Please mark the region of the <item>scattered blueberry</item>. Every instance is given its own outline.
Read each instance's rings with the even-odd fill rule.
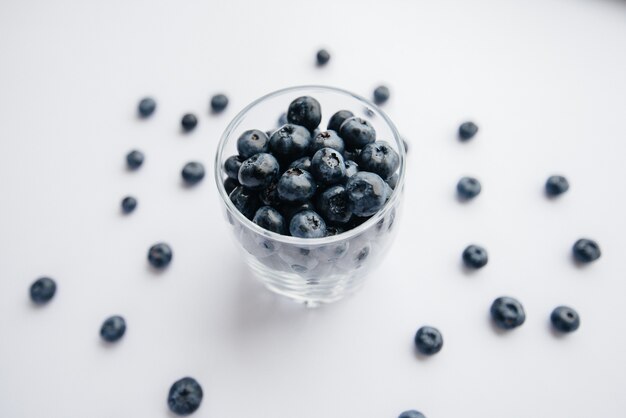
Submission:
[[[415,410],[409,410],[400,414],[398,418],[425,418],[425,417],[422,413]]]
[[[358,164],[351,160],[346,160],[348,159],[344,160],[344,164],[346,169],[346,179],[350,178],[351,177],[358,172]]]
[[[310,132],[305,128],[301,126],[290,124],[286,124],[273,133],[270,139],[270,149],[276,158],[281,161],[292,161],[308,154],[312,145],[312,140]]]
[[[510,297],[500,297],[495,299],[491,306],[490,311],[492,317],[495,324],[500,328],[508,330],[515,328],[523,324],[525,320],[525,313],[523,307],[519,301]]]
[[[311,159],[309,156],[305,156],[294,161],[289,165],[289,168],[296,168],[307,171],[310,171],[311,165]]]
[[[341,185],[337,185],[329,188],[320,195],[318,199],[318,210],[320,214],[327,221],[331,223],[337,223],[344,224],[348,222],[352,216],[352,213],[350,209],[350,202],[347,195],[345,187]]]
[[[181,173],[182,177],[186,184],[190,185],[194,185],[200,182],[204,178],[205,174],[205,170],[203,164],[199,162],[188,162],[183,168]]]
[[[350,200],[353,213],[360,217],[370,216],[376,213],[384,204],[387,197],[386,184],[382,178],[376,174],[368,172],[361,171],[350,177],[346,185],[347,194]]]
[[[421,354],[428,355],[432,355],[438,353],[441,349],[443,345],[443,339],[441,334],[439,330],[433,327],[428,326],[424,326],[419,328],[414,338],[414,342],[417,349]]]
[[[555,329],[561,332],[567,333],[576,331],[580,325],[580,318],[577,312],[573,309],[569,307],[565,306],[557,306],[552,312],[550,318],[552,324]]]
[[[394,173],[393,175],[386,180],[386,183],[392,188],[390,189],[394,189],[396,188],[399,177],[398,173]]]
[[[346,110],[341,110],[333,114],[328,123],[327,129],[334,131],[338,133],[340,130],[340,128],[344,121],[354,116],[353,112]]]
[[[149,248],[148,255],[148,260],[151,265],[155,268],[160,269],[167,267],[170,263],[173,257],[173,253],[171,248],[168,244],[164,243],[158,243]]]
[[[379,86],[374,90],[373,94],[374,102],[378,105],[384,104],[389,98],[390,96],[390,92],[387,86]]]
[[[33,282],[30,288],[30,297],[33,302],[40,305],[49,302],[54,296],[56,292],[56,282],[52,279],[48,277],[42,277]]]
[[[356,117],[351,117],[344,121],[340,128],[339,135],[344,141],[346,149],[360,149],[366,145],[375,141],[376,137],[376,133],[374,128],[367,120]]]
[[[230,194],[236,187],[240,186],[239,182],[235,179],[230,177],[227,177],[224,181],[224,186],[226,193],[230,195]]]
[[[478,131],[478,126],[472,122],[468,121],[463,123],[459,126],[459,135],[461,139],[466,140],[470,139],[475,136]]]
[[[296,168],[290,168],[279,178],[277,189],[279,198],[284,201],[289,202],[300,202],[308,200],[315,194],[317,187],[312,175],[307,171]]]
[[[483,267],[487,264],[488,260],[488,256],[487,252],[483,247],[476,245],[470,245],[466,247],[462,254],[462,259],[466,267],[475,269],[479,269]]]
[[[263,228],[276,233],[285,235],[286,231],[285,221],[282,215],[275,209],[269,206],[261,206],[257,211],[252,221]]]
[[[133,212],[137,205],[137,199],[131,196],[128,196],[122,199],[121,206],[123,213],[127,214]]]
[[[145,118],[148,117],[153,114],[156,108],[156,101],[153,99],[148,97],[141,100],[138,105],[138,111],[140,116]]]
[[[194,114],[188,113],[182,117],[181,121],[181,125],[183,129],[183,130],[188,132],[193,130],[197,125],[198,121],[197,117]]]
[[[239,183],[244,186],[251,189],[260,189],[265,187],[272,183],[277,178],[279,171],[279,164],[272,154],[265,153],[258,153],[245,160],[242,164],[238,176]]]
[[[548,196],[554,197],[562,194],[569,190],[569,183],[565,177],[558,175],[553,175],[548,178],[545,185],[545,189]]]
[[[457,192],[460,198],[467,200],[472,199],[479,195],[481,191],[481,186],[480,182],[476,179],[472,177],[462,177],[457,184]]]
[[[311,131],[315,130],[318,126],[321,120],[321,108],[319,102],[315,99],[309,96],[303,96],[297,98],[291,102],[288,109],[287,116],[289,123],[302,126]]]
[[[125,333],[126,329],[126,323],[123,317],[119,316],[112,316],[105,320],[102,325],[100,330],[100,334],[103,339],[108,342],[115,342],[122,338]]]
[[[127,165],[129,169],[137,169],[143,164],[144,160],[144,154],[140,151],[136,150],[132,150],[126,155],[126,159]]]
[[[228,97],[223,94],[215,94],[211,99],[210,105],[213,113],[219,113],[223,111],[227,106],[229,102]]]
[[[269,149],[269,137],[263,132],[255,129],[246,131],[237,139],[237,148],[240,158],[246,159],[258,153],[267,153]]]
[[[243,160],[240,156],[233,155],[233,156],[227,158],[224,163],[224,170],[229,178],[238,179],[238,174],[242,164]]]
[[[400,162],[400,158],[396,151],[392,148],[390,144],[384,141],[376,141],[376,142],[365,145],[361,151],[358,162],[359,166],[362,170],[373,172],[379,175],[381,178],[386,179],[393,175],[398,169]]]
[[[190,377],[185,377],[173,383],[169,391],[167,401],[169,409],[175,414],[183,416],[189,415],[196,411],[200,406],[203,396],[203,390],[199,383],[194,379]]]
[[[282,126],[288,123],[287,114],[287,112],[284,112],[279,116],[278,121],[278,127]]]
[[[295,214],[291,219],[289,227],[291,235],[295,237],[306,238],[320,238],[326,236],[326,224],[320,215],[313,211],[309,210],[307,211],[302,211]]]
[[[322,66],[326,65],[329,61],[330,59],[330,55],[328,51],[324,49],[321,49],[317,52],[316,57],[318,66]]]
[[[601,257],[601,251],[598,244],[594,240],[588,239],[583,238],[576,241],[573,247],[573,255],[576,260],[582,263],[589,263],[595,261]]]
[[[318,182],[329,185],[336,184],[344,180],[346,175],[346,167],[341,153],[334,149],[330,148],[323,148],[316,152],[311,160],[311,173]]]

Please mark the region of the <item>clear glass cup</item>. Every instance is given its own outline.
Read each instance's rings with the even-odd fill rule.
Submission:
[[[259,98],[246,107],[230,122],[220,140],[215,161],[215,178],[225,213],[241,251],[242,257],[257,278],[270,290],[311,306],[336,301],[353,292],[362,285],[367,274],[379,264],[394,238],[402,202],[405,171],[406,154],[401,137],[391,120],[376,106],[364,98],[341,89],[323,86],[299,86],[280,90]],[[345,109],[371,122],[377,133],[377,140],[386,140],[400,155],[399,176],[395,190],[386,204],[381,210],[359,226],[340,234],[323,238],[307,239],[276,234],[260,227],[240,213],[231,202],[223,185],[226,175],[223,170],[223,163],[229,156],[237,154],[236,143],[239,136],[246,130],[257,129],[265,131],[277,129],[279,116],[286,111],[291,101],[300,96],[312,96],[320,102],[322,111],[320,129],[324,130],[330,117],[339,110]]]

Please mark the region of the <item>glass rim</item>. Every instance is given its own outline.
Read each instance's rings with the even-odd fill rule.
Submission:
[[[229,123],[220,137],[214,163],[214,175],[219,195],[223,201],[229,213],[248,228],[257,233],[282,243],[293,244],[304,246],[314,246],[328,244],[345,240],[361,234],[379,222],[395,205],[400,198],[404,184],[406,165],[406,151],[401,137],[397,129],[386,113],[368,99],[341,88],[321,85],[298,85],[277,90],[264,95],[253,101],[242,109]],[[240,122],[250,110],[268,99],[288,93],[302,91],[305,90],[318,90],[342,94],[354,98],[367,108],[375,110],[391,130],[397,147],[400,160],[398,180],[391,196],[382,209],[373,215],[366,221],[352,229],[336,235],[319,238],[302,238],[279,234],[260,227],[242,214],[234,205],[227,194],[223,184],[222,166],[223,162],[223,155],[227,142],[235,128],[239,126]]]

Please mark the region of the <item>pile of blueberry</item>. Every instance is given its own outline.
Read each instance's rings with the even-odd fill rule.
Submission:
[[[225,160],[223,168],[227,177],[223,184],[232,202],[241,213],[259,226],[275,233],[303,238],[318,238],[338,234],[358,226],[381,209],[389,199],[397,183],[400,156],[388,142],[377,140],[375,128],[366,120],[355,116],[349,110],[340,110],[331,117],[325,132],[318,129],[322,116],[320,103],[309,95],[292,100],[286,113],[286,123],[273,132],[267,133],[256,129],[245,131],[237,140],[237,154]]]

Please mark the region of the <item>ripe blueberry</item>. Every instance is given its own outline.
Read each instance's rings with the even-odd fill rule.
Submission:
[[[487,264],[488,260],[488,256],[487,252],[483,247],[476,245],[470,245],[466,247],[462,254],[462,259],[466,267],[476,269],[482,268]]]
[[[459,126],[459,135],[462,140],[468,140],[475,136],[475,135],[478,131],[478,126],[472,122],[468,121],[463,123]]]
[[[183,129],[183,130],[188,132],[193,130],[197,125],[198,121],[197,117],[194,114],[188,113],[182,117],[181,121],[181,125]]]
[[[277,190],[279,198],[283,201],[290,202],[302,202],[310,199],[315,193],[317,187],[312,175],[307,171],[296,168],[290,168],[281,176],[278,182]]]
[[[562,176],[558,175],[553,175],[548,178],[545,185],[546,194],[549,196],[554,197],[562,194],[569,190],[569,184],[566,178]]]
[[[428,355],[432,355],[438,353],[441,349],[443,345],[443,340],[440,331],[436,328],[428,326],[424,326],[419,328],[415,335],[414,340],[415,345],[417,349],[421,354]]]
[[[320,215],[313,211],[308,210],[306,211],[301,211],[295,214],[291,219],[289,227],[291,235],[295,237],[306,238],[320,238],[326,236],[326,224]]]
[[[333,114],[328,123],[327,129],[334,131],[338,133],[343,122],[348,119],[354,116],[353,112],[346,110],[341,110]]]
[[[289,123],[302,126],[311,131],[315,130],[318,126],[321,120],[321,108],[319,102],[315,99],[309,96],[303,96],[297,98],[290,103],[287,113],[287,116]]]
[[[335,131],[331,130],[326,130],[328,131],[323,131],[316,135],[313,140],[312,150],[317,151],[322,148],[332,148],[338,151],[338,152],[343,153],[345,148],[343,140],[339,137]]]
[[[236,187],[240,186],[239,182],[235,179],[230,177],[227,177],[224,181],[224,186],[226,193],[230,195],[230,194]]]
[[[308,154],[312,145],[312,140],[310,132],[305,128],[301,126],[290,124],[286,124],[273,133],[270,139],[270,149],[276,158],[281,161],[292,161]]]
[[[322,66],[326,65],[329,61],[330,59],[330,55],[328,51],[324,49],[321,49],[317,52],[316,57],[318,66]]]
[[[224,171],[226,172],[227,176],[234,179],[238,179],[238,174],[242,164],[244,160],[239,156],[234,155],[227,158],[224,163]]]
[[[555,329],[561,332],[567,333],[575,331],[579,328],[580,324],[580,318],[577,312],[573,309],[569,307],[565,306],[557,306],[552,312],[550,318],[552,324]]]
[[[112,316],[105,320],[102,325],[100,331],[101,338],[108,342],[115,342],[122,338],[125,333],[126,329],[126,324],[124,318],[120,316]]]
[[[148,254],[148,260],[151,265],[155,268],[160,269],[167,267],[170,263],[173,257],[173,253],[171,248],[168,244],[164,243],[157,243],[150,247]]]
[[[238,176],[239,183],[244,186],[251,189],[260,189],[266,187],[277,178],[279,171],[279,163],[274,157],[274,156],[268,153],[258,153],[245,160],[242,164]]]
[[[388,88],[389,87],[383,86],[381,85],[374,90],[373,94],[374,102],[378,105],[380,105],[384,103],[388,100],[390,96],[390,92]]]
[[[422,413],[415,410],[410,410],[403,412],[400,414],[398,418],[425,418],[425,417]]]
[[[237,140],[237,148],[239,155],[242,159],[246,159],[258,153],[267,153],[269,149],[269,138],[265,133],[259,130],[253,129],[244,132]]]
[[[223,94],[215,94],[211,99],[210,105],[213,113],[219,113],[223,111],[227,106],[229,102],[228,97]]]
[[[525,320],[525,312],[520,302],[514,298],[508,297],[499,297],[493,301],[490,310],[492,318],[496,326],[503,329],[509,330],[517,327],[523,324]]]
[[[380,210],[386,202],[387,194],[386,184],[382,178],[376,174],[368,172],[361,171],[350,177],[346,185],[346,190],[351,203],[351,207],[354,214],[360,217],[371,216]]]
[[[134,197],[130,196],[124,197],[121,203],[122,212],[126,214],[130,213],[134,211],[137,205],[137,201]]]
[[[344,180],[346,175],[346,167],[341,153],[334,149],[330,148],[323,148],[316,152],[311,160],[311,172],[316,180],[320,183],[330,185],[338,183]]]
[[[256,191],[247,188],[243,186],[239,186],[232,191],[229,196],[230,200],[239,211],[248,219],[252,220],[257,210],[260,206],[260,203],[258,195]]]
[[[327,221],[331,223],[339,223],[344,224],[348,222],[352,216],[352,213],[350,209],[350,202],[347,195],[345,187],[341,185],[337,185],[329,188],[319,195],[317,208],[320,214]]]
[[[286,231],[285,221],[282,215],[275,209],[269,206],[261,206],[257,211],[252,221],[263,228],[276,233],[285,235]]]
[[[573,247],[573,255],[576,260],[582,263],[589,263],[599,259],[601,255],[601,251],[598,244],[593,240],[584,238],[576,241]]]
[[[185,377],[172,384],[168,394],[167,403],[170,410],[175,414],[183,416],[190,415],[198,409],[201,403],[203,396],[203,390],[199,383],[194,379],[190,377]]]
[[[36,304],[44,304],[50,301],[54,296],[57,288],[56,283],[53,279],[46,277],[42,277],[33,282],[30,288],[30,297],[32,301]]]
[[[385,141],[376,141],[376,142],[365,145],[361,151],[358,162],[361,169],[365,171],[369,171],[378,174],[381,178],[386,179],[392,176],[398,169],[400,162],[399,154]]]
[[[302,170],[309,171],[310,171],[311,165],[311,159],[309,156],[305,156],[294,161],[289,165],[289,168],[298,168]]]
[[[205,170],[203,164],[199,162],[189,162],[182,168],[181,175],[186,184],[190,185],[194,185],[200,182],[204,178],[205,174]]]
[[[152,115],[156,108],[156,102],[153,98],[148,97],[141,100],[138,105],[138,111],[140,116],[145,118],[150,116],[151,115]]]
[[[126,155],[126,159],[127,165],[129,169],[137,169],[143,164],[144,160],[144,154],[140,151],[136,150],[132,150]]]
[[[476,179],[472,177],[462,177],[457,184],[457,191],[458,195],[461,199],[468,200],[473,198],[480,194],[481,190],[481,186],[480,182]]]
[[[339,135],[344,141],[346,149],[360,149],[370,143],[375,142],[376,136],[375,128],[366,120],[356,117],[351,117],[344,121],[340,128]]]

